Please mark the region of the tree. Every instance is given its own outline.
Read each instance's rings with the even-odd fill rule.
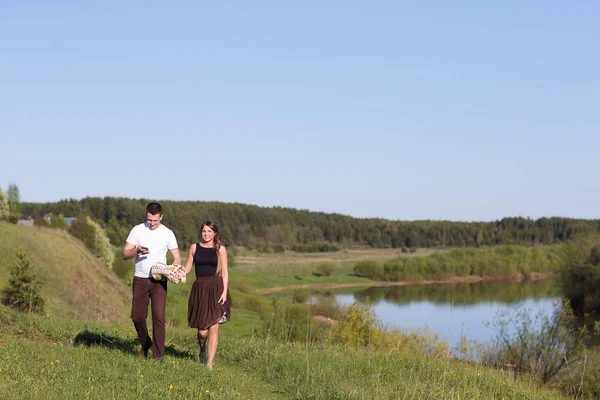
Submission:
[[[5,192],[0,187],[0,221],[8,219],[9,214],[9,210],[8,201]]]
[[[11,182],[8,186],[8,191],[7,193],[9,210],[9,214],[8,218],[11,223],[17,223],[20,217],[20,198],[19,189],[16,184]]]
[[[17,262],[10,267],[10,276],[8,284],[2,291],[2,300],[4,304],[24,312],[34,312],[43,313],[44,307],[44,301],[41,295],[41,285],[34,273],[34,270],[31,264],[26,250],[20,249],[17,252]]]

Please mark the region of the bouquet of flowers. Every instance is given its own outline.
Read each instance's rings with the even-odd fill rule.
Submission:
[[[154,279],[159,280],[166,279],[170,282],[176,284],[180,282],[185,283],[186,279],[185,266],[176,264],[171,265],[167,265],[163,263],[155,263],[151,269],[151,274]]]

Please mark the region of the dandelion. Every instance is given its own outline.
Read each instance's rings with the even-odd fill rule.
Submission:
[[[206,388],[205,393],[209,393],[209,390],[207,389]]]
[[[55,363],[59,363],[61,362],[57,359],[56,361],[55,359]]]
[[[171,390],[175,387],[172,385],[170,385],[169,388]]]
[[[51,361],[50,364],[53,365],[54,365],[54,361]]]

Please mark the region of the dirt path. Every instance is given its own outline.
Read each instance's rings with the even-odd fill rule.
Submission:
[[[520,274],[506,275],[491,277],[459,277],[440,280],[418,280],[414,281],[376,282],[352,283],[335,283],[292,285],[269,288],[262,289],[257,291],[258,294],[267,294],[300,289],[334,289],[354,287],[386,287],[412,285],[443,284],[470,283],[485,281],[507,281],[522,280],[525,278]],[[529,279],[534,280],[547,279],[549,274],[535,273]]]

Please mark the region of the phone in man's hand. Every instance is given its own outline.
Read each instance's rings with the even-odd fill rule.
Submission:
[[[138,248],[137,253],[141,255],[147,254],[149,252],[147,247],[142,246],[138,246]]]

